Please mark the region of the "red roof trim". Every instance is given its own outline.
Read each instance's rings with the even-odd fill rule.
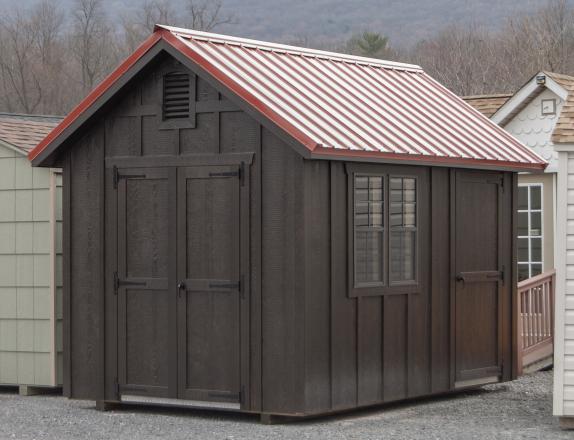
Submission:
[[[29,160],[33,160],[53,141],[67,128],[105,92],[143,56],[161,39],[164,32],[160,30],[155,32],[138,47],[124,62],[109,75],[94,89],[65,117],[63,121],[54,128],[28,155]]]
[[[543,171],[547,166],[546,162],[537,164],[520,162],[512,162],[504,160],[470,159],[429,155],[388,153],[376,151],[355,150],[328,148],[318,146],[313,152],[313,157],[318,158],[321,156],[328,157],[348,157],[368,159],[386,159],[390,161],[411,162],[419,162],[422,164],[449,164],[461,166],[500,169],[512,169],[520,171],[535,170]]]

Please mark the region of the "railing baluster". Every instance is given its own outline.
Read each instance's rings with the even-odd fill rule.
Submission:
[[[538,348],[538,344],[545,344],[553,339],[555,283],[555,271],[552,270],[523,281],[518,284],[517,292],[518,334],[517,333],[518,342],[517,346],[519,352],[517,356],[519,364],[519,372],[521,372],[524,365],[522,363],[527,349],[530,354],[535,353]],[[541,348],[546,345],[540,345]]]

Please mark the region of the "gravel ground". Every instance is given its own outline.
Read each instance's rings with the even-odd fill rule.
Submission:
[[[336,416],[281,425],[262,425],[252,416],[204,411],[130,406],[104,413],[95,411],[93,402],[75,401],[53,396],[20,397],[11,390],[0,389],[0,439],[53,439],[62,440],[83,438],[91,440],[104,439],[170,439],[313,439],[506,439],[574,439],[574,433],[560,430],[556,419],[552,417],[552,372],[539,372],[510,383],[488,386],[483,389],[451,396],[393,405]]]

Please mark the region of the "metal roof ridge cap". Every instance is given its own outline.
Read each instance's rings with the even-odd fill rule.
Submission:
[[[331,60],[366,65],[370,65],[385,68],[417,72],[423,72],[422,67],[417,65],[358,56],[334,52],[276,43],[212,33],[156,24],[156,29],[164,29],[179,37],[189,38],[201,41],[223,44],[227,44],[272,51]]]

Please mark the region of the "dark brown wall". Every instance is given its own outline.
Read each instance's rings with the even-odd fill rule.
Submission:
[[[423,190],[426,200],[425,207],[419,205],[421,226],[425,225],[426,231],[421,233],[421,250],[426,266],[421,281],[423,288],[421,293],[350,298],[348,290],[348,233],[347,176],[344,163],[313,161],[305,161],[305,321],[305,408],[308,413],[319,413],[449,391],[452,387],[450,300],[452,279],[450,250],[451,222],[451,168],[428,168],[428,181]],[[506,267],[512,267],[511,191],[506,191],[504,197],[504,243]],[[511,333],[510,284],[506,284],[504,296],[504,349],[506,359],[510,356]],[[507,381],[511,376],[510,363],[505,362],[503,377]],[[507,187],[512,188],[509,172],[505,177]]]
[[[64,295],[65,321],[65,394],[79,398],[92,398],[103,395],[103,347],[101,343],[104,330],[102,317],[103,305],[103,211],[104,196],[103,191],[104,137],[101,125],[97,125],[86,133],[64,157],[64,182],[65,186],[64,203],[65,244],[64,261],[65,268]]]

